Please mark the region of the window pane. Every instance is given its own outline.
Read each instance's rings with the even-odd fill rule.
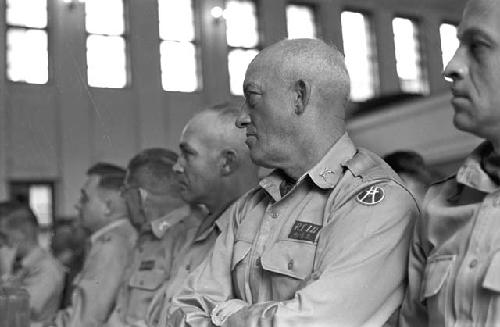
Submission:
[[[52,223],[52,191],[50,187],[45,185],[31,185],[29,191],[29,198],[30,206],[36,215],[41,226],[50,226]]]
[[[227,45],[234,47],[245,47],[250,48],[257,47],[259,40],[255,4],[250,1],[237,1],[231,0],[227,2],[225,15],[226,21]]]
[[[47,26],[47,4],[46,0],[6,0],[6,20],[8,24],[13,25],[38,28],[43,28]]]
[[[197,66],[196,47],[190,42],[163,41],[160,46],[162,78],[162,85],[164,90],[169,91],[177,91],[190,92],[195,91],[199,88],[198,81]]]
[[[292,39],[297,38],[314,38],[317,36],[316,31],[316,26],[315,22],[314,11],[312,7],[303,5],[288,5],[286,10],[287,20],[287,24],[288,38]]]
[[[7,75],[10,80],[30,83],[35,84],[43,84],[47,82],[48,78],[48,59],[47,34],[45,30],[23,29],[11,28],[7,30]]]
[[[87,54],[88,76],[88,82],[90,86],[99,87],[120,88],[125,87],[127,82],[126,61],[126,53],[125,42],[122,37],[112,36],[90,35],[87,40]]]
[[[445,67],[452,58],[455,52],[458,47],[459,43],[457,36],[457,27],[451,24],[443,23],[440,27],[441,48],[442,54],[443,67]]]
[[[374,96],[378,81],[375,80],[376,62],[372,37],[371,29],[368,18],[364,15],[356,12],[344,11],[341,15],[341,20],[344,50],[346,64],[351,80],[351,99],[355,101],[362,101]]]
[[[158,0],[159,10],[159,30],[160,38],[164,40],[191,41],[195,40],[195,34],[193,13],[191,0]]]
[[[428,93],[428,87],[422,75],[421,58],[420,48],[418,40],[418,31],[415,23],[409,19],[401,18],[395,18],[393,21],[393,25],[395,48],[395,53],[397,64],[397,71],[400,81],[401,90],[407,92],[424,93]]]
[[[235,49],[230,51],[228,57],[228,61],[230,80],[230,89],[232,94],[239,95],[243,95],[243,84],[246,70],[248,66],[258,52],[257,50],[251,50]]]
[[[120,35],[124,33],[124,23],[123,0],[86,0],[85,5],[86,19],[85,23],[87,32],[96,34]]]

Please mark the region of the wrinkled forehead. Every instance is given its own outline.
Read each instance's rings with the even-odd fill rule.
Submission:
[[[479,30],[491,35],[495,35],[500,36],[500,0],[470,0],[465,7],[462,19],[459,28],[459,34],[462,35],[469,31]]]

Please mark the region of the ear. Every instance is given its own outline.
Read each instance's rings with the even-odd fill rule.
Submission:
[[[237,152],[233,149],[224,149],[221,153],[221,164],[220,168],[221,176],[227,176],[231,174],[237,169],[239,164],[237,158]]]
[[[108,195],[107,197],[106,195],[103,202],[104,206],[104,214],[107,216],[109,216],[113,214],[115,210],[115,204],[113,200],[113,198]]]
[[[306,81],[302,80],[297,80],[294,85],[295,100],[294,105],[295,114],[300,115],[304,113],[309,101],[310,93],[310,86]]]

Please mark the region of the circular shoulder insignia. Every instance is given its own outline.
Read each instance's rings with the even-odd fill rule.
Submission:
[[[385,195],[384,191],[381,187],[373,186],[372,186],[365,189],[358,193],[356,197],[356,201],[362,204],[367,205],[374,205],[379,203],[384,199]]]

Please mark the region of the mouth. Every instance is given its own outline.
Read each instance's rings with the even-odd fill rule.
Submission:
[[[468,98],[467,94],[463,91],[453,88],[452,87],[452,92],[453,98]]]

